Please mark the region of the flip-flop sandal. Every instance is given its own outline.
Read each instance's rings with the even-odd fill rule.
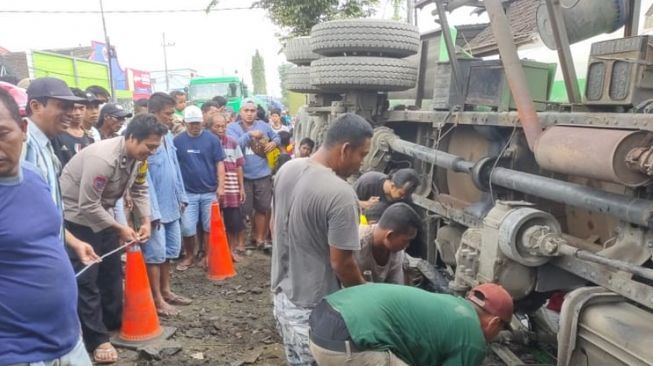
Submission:
[[[164,301],[171,305],[175,305],[184,306],[192,304],[192,300],[185,297],[178,295],[173,296],[175,297],[169,298],[164,298]]]
[[[173,310],[175,311],[169,310],[167,310],[157,309],[157,314],[159,317],[166,318],[173,317],[179,315],[179,311]]]
[[[118,354],[115,348],[111,345],[105,346],[101,348],[98,346],[93,352],[93,361],[97,364],[112,364],[117,362],[118,358]],[[99,357],[103,355],[105,357]]]
[[[182,272],[187,270],[192,267],[193,267],[194,264],[187,265],[180,263],[175,267],[177,271],[178,271]]]

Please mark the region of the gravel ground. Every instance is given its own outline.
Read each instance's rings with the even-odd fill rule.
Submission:
[[[231,366],[248,365],[285,365],[285,357],[282,345],[274,324],[269,286],[270,257],[257,251],[236,265],[237,276],[223,281],[215,282],[207,279],[204,270],[196,265],[183,272],[173,271],[173,291],[193,299],[193,305],[178,308],[182,311],[179,316],[161,320],[161,325],[177,327],[177,331],[171,340],[181,344],[181,349],[172,355],[175,350],[164,350],[159,360],[153,359],[144,353],[120,348],[118,365],[227,365]]]

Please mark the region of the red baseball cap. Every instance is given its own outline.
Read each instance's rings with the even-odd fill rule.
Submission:
[[[486,283],[477,286],[471,289],[468,294],[467,299],[472,302],[491,315],[497,316],[505,322],[510,323],[512,319],[513,311],[513,300],[509,293],[501,286],[493,283]]]

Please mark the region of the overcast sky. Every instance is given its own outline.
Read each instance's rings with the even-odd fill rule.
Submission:
[[[151,71],[164,69],[161,35],[164,31],[169,42],[174,42],[175,46],[168,48],[168,69],[183,68],[194,68],[204,76],[238,73],[250,80],[251,57],[257,48],[265,58],[268,93],[279,96],[279,83],[277,67],[286,60],[279,52],[282,47],[276,35],[281,31],[270,22],[263,9],[246,9],[206,13],[106,14],[107,31],[112,44],[116,47],[121,66]],[[32,49],[60,48],[90,45],[91,40],[104,41],[100,14],[52,14],[2,13],[8,10],[51,10],[56,11],[79,10],[99,10],[99,0],[28,0],[16,1],[0,0],[0,46],[13,51]],[[210,0],[104,0],[105,11],[118,10],[123,11],[165,9],[204,9]],[[469,16],[469,8],[457,11],[450,19],[452,25],[485,21],[486,17]],[[424,10],[419,18],[421,32],[436,28],[430,7]],[[220,0],[218,8],[249,7],[253,0]],[[382,5],[376,17],[390,18],[392,14],[388,0],[380,0]],[[643,0],[643,12],[648,8],[653,0]]]

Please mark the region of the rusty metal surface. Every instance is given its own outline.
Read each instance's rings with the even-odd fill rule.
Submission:
[[[490,145],[487,139],[473,129],[466,126],[453,130],[448,145],[448,152],[461,157],[469,161],[477,161],[484,157],[489,155],[489,151]],[[469,204],[480,200],[482,192],[476,188],[470,175],[447,170],[446,174],[447,178],[447,187],[450,195]]]
[[[535,143],[541,132],[542,128],[539,121],[535,107],[530,95],[528,88],[527,80],[519,58],[517,52],[516,46],[514,45],[509,23],[500,0],[486,0],[485,3],[487,12],[490,19],[490,24],[497,41],[507,80],[511,90],[518,112],[519,117],[531,151],[534,147]]]
[[[452,123],[464,125],[479,125],[512,127],[520,124],[517,112],[487,112],[469,111],[459,112],[437,111],[390,111],[385,115],[384,122],[410,122],[431,124],[434,128],[440,128],[447,123]],[[637,129],[653,131],[653,119],[650,114],[618,113],[578,112],[571,113],[567,112],[539,112],[538,117],[542,126],[547,127],[556,125],[585,126],[604,128]]]
[[[644,145],[649,141],[649,133],[641,131],[636,131],[554,126],[544,131],[535,145],[534,152],[538,165],[544,169],[570,175],[591,178],[623,184],[629,186],[640,186],[649,183],[652,177],[643,174],[637,169],[631,169],[626,164],[626,158],[631,150]]]

